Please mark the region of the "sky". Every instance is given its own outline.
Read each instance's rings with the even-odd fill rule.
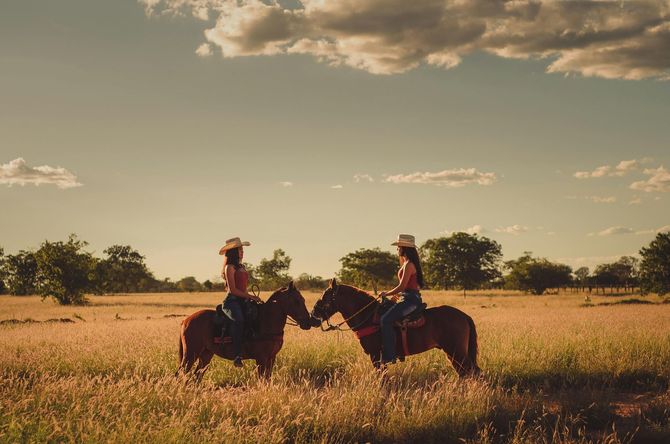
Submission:
[[[638,252],[657,232],[670,229],[670,1],[548,1],[538,2],[351,0],[262,2],[254,0],[65,0],[61,1],[7,0],[0,10],[0,245],[10,254],[76,233],[96,256],[112,244],[129,244],[146,256],[147,264],[157,277],[213,279],[220,274],[219,246],[234,235],[251,242],[244,259],[254,264],[280,247],[293,258],[290,274],[308,273],[330,278],[339,268],[339,258],[359,248],[390,247],[399,232],[414,234],[418,243],[459,230],[498,240],[507,260],[528,252],[575,266],[592,266]]]

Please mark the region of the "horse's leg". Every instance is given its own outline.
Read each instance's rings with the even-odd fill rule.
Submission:
[[[204,374],[214,354],[215,353],[210,350],[206,348],[200,353],[200,355],[198,359],[198,363],[195,370],[196,380],[198,383],[201,381]]]
[[[376,370],[380,370],[382,368],[381,365],[381,351],[375,353],[373,353],[369,355],[372,363],[374,367]]]
[[[275,355],[267,358],[257,358],[256,361],[258,373],[259,378],[263,378],[269,380],[272,374],[273,367],[275,362]]]
[[[447,354],[454,368],[458,374],[461,379],[469,374],[469,369],[467,353],[463,350],[459,348],[452,354]]]
[[[184,352],[183,359],[181,367],[184,373],[184,374],[188,374],[205,349],[205,347],[200,343],[195,344],[198,341],[192,340],[190,342],[184,339]]]

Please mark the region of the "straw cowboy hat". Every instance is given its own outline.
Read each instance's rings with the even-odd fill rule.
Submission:
[[[412,235],[406,234],[399,234],[398,237],[397,241],[391,244],[391,245],[395,246],[406,247],[416,248],[415,239],[416,238]]]
[[[219,254],[222,255],[228,250],[241,247],[244,246],[251,246],[250,242],[246,241],[241,241],[239,237],[235,237],[225,241],[225,245],[219,250]]]

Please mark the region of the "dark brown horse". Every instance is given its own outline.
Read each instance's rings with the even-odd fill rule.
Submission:
[[[441,306],[428,309],[424,312],[425,322],[424,326],[407,329],[407,354],[417,354],[437,347],[446,353],[460,377],[479,375],[480,370],[476,363],[478,350],[476,329],[472,318],[458,309],[448,306]],[[334,278],[321,298],[317,301],[312,312],[312,326],[318,326],[338,312],[342,315],[348,325],[357,335],[365,353],[369,355],[372,362],[377,369],[380,365],[382,345],[380,326],[374,323],[375,314],[380,305],[375,298],[363,291],[352,286],[337,284]],[[397,334],[397,348],[399,355],[403,355],[403,345],[399,334]]]
[[[268,379],[271,375],[276,356],[282,347],[284,330],[288,316],[293,317],[302,329],[306,330],[310,329],[310,316],[305,305],[305,300],[292,281],[287,287],[275,291],[266,302],[258,306],[258,330],[252,339],[244,342],[242,359],[255,359],[259,375]],[[179,367],[177,374],[195,371],[196,378],[200,380],[213,356],[217,355],[231,361],[234,357],[231,343],[215,343],[215,310],[200,310],[182,321],[180,334]]]

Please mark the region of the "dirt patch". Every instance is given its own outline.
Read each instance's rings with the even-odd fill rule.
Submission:
[[[27,318],[22,320],[18,319],[9,319],[0,321],[0,325],[13,325],[22,324],[57,323],[75,323],[75,321],[71,319],[67,318],[53,318],[42,321],[36,320],[29,318]]]

